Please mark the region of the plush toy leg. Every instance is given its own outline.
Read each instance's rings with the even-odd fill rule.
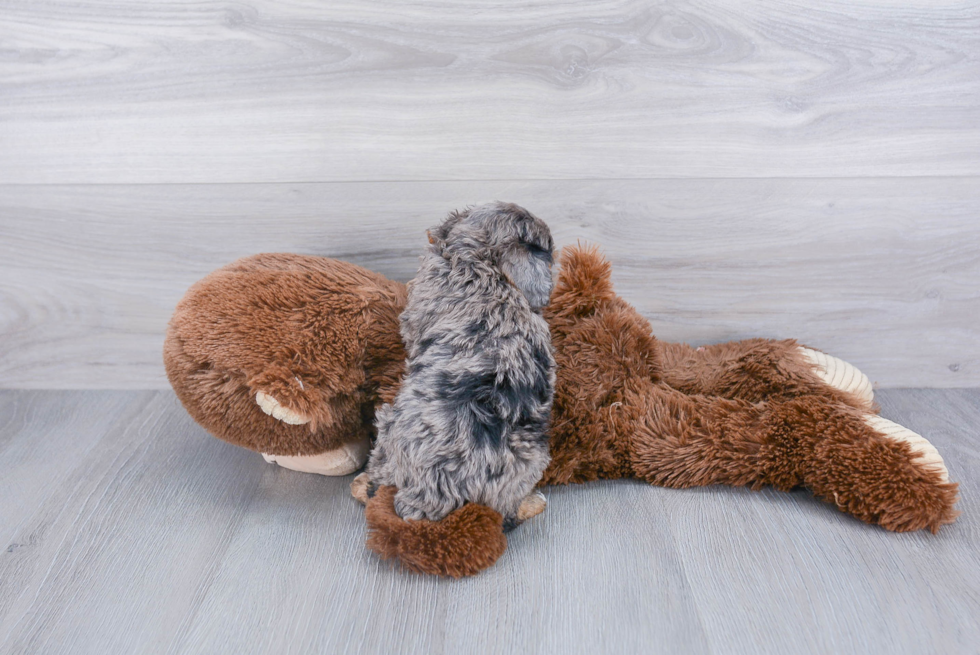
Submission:
[[[717,484],[761,486],[768,485],[784,490],[804,485],[821,498],[864,521],[898,532],[928,528],[933,532],[956,517],[957,484],[950,483],[946,469],[934,447],[914,432],[874,415],[822,397],[807,397],[764,403],[686,395],[659,384],[647,398],[631,442],[631,462],[635,475],[652,483],[675,488]]]
[[[840,359],[815,350],[804,347],[799,347],[799,351],[806,360],[814,366],[814,372],[828,385],[843,392],[853,395],[861,400],[869,408],[873,405],[874,401],[873,387],[870,379],[853,365]]]
[[[367,437],[358,441],[347,443],[337,449],[310,456],[289,456],[262,454],[266,462],[277,464],[282,467],[296,471],[331,476],[341,476],[350,474],[361,468],[367,460],[370,448],[370,441]]]
[[[690,395],[707,395],[758,402],[778,398],[789,398],[807,395],[823,395],[864,410],[873,410],[873,391],[871,381],[853,365],[815,350],[801,346],[794,340],[751,339],[694,348],[685,344],[658,342],[662,379],[669,385]]]
[[[944,461],[936,448],[928,441],[920,435],[907,428],[882,417],[874,415],[864,417],[865,423],[878,433],[892,440],[907,443],[913,453],[918,455],[916,463],[924,469],[938,473],[942,482],[949,483],[949,474]]]
[[[768,439],[766,477],[763,481],[782,489],[804,484],[820,498],[835,503],[838,508],[868,522],[899,532],[926,529],[936,533],[941,525],[953,522],[958,514],[954,508],[957,498],[957,485],[950,482],[946,468],[936,449],[925,439],[904,427],[872,414],[862,414],[801,398],[771,407],[766,427]]]

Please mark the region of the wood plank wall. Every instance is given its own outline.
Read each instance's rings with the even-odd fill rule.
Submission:
[[[942,1],[743,2],[535,1],[524,3],[419,0],[368,2],[289,0],[200,1],[0,0],[0,388],[157,388],[166,386],[159,351],[173,304],[193,281],[235,257],[267,250],[342,257],[401,279],[411,278],[425,229],[455,207],[499,198],[521,203],[551,223],[559,243],[599,242],[613,261],[617,290],[651,319],[658,337],[700,343],[755,336],[794,337],[855,362],[882,386],[977,386],[980,372],[980,4]]]

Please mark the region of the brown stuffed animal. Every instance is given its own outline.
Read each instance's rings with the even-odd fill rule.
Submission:
[[[594,249],[565,248],[558,280],[547,312],[558,366],[551,432],[551,461],[541,485],[627,477],[676,488],[717,484],[808,488],[817,496],[864,521],[895,531],[936,530],[955,519],[956,490],[936,449],[919,435],[876,415],[870,381],[851,365],[792,342],[757,339],[698,348],[656,341],[646,320],[612,291],[609,265]],[[170,382],[192,416],[215,436],[257,451],[286,468],[336,475],[351,473],[364,463],[375,407],[395,396],[404,358],[396,320],[405,302],[405,286],[343,261],[290,255],[262,255],[237,261],[195,284],[178,306],[167,334],[164,356]],[[368,545],[384,558],[397,558],[410,570],[458,577],[475,573],[492,564],[507,547],[499,513],[470,503],[438,522],[401,520],[393,510],[393,488],[374,489],[359,475],[351,491],[367,503]]]
[[[345,262],[308,256],[267,254],[245,258],[220,269],[193,285],[177,306],[164,344],[164,360],[169,380],[190,415],[214,436],[259,452],[268,460],[298,471],[344,476],[361,468],[368,456],[375,408],[394,399],[406,355],[399,334],[398,317],[407,300],[405,285]]]

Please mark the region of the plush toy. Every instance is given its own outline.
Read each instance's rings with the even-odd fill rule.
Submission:
[[[853,366],[790,340],[755,339],[697,348],[655,340],[648,322],[612,290],[609,265],[594,248],[570,247],[563,250],[557,283],[545,315],[551,327],[557,371],[550,439],[551,461],[540,484],[547,485],[616,478],[638,478],[656,485],[678,488],[719,484],[790,489],[804,485],[821,499],[862,520],[893,531],[932,530],[955,520],[957,489],[936,449],[919,435],[877,415],[870,381]],[[268,460],[296,470],[342,475],[356,471],[366,461],[375,409],[396,394],[405,356],[398,333],[398,316],[405,304],[405,287],[354,265],[329,259],[289,255],[259,255],[220,269],[193,286],[178,306],[167,333],[164,355],[169,380],[189,413],[215,436],[262,453]],[[471,575],[494,563],[506,547],[501,515],[487,507],[469,503],[438,522],[401,520],[394,511],[394,487],[375,487],[361,474],[351,487],[355,497],[367,502],[368,546],[385,558],[396,558],[410,570],[453,576]]]

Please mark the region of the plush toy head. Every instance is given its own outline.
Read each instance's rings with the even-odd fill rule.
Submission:
[[[488,266],[499,269],[523,294],[533,309],[539,311],[548,303],[553,285],[550,274],[554,246],[548,225],[524,209],[514,204],[497,202],[453,214],[438,227],[430,230],[429,235],[432,250],[446,258],[460,258],[470,261],[485,262]]]

